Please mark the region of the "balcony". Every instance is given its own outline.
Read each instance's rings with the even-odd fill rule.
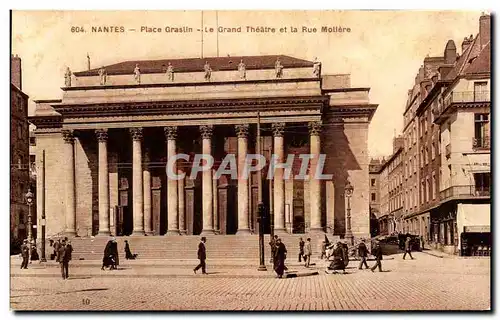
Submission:
[[[440,192],[440,200],[448,200],[459,199],[490,198],[490,188],[486,186],[463,185],[461,186],[453,186],[446,189]]]
[[[435,117],[434,122],[439,123],[453,110],[453,106],[460,104],[489,104],[490,100],[490,92],[488,91],[481,92],[469,91],[463,91],[461,92],[451,92],[451,94],[446,97],[446,99],[433,108],[432,111]]]
[[[475,138],[477,137],[472,138],[472,146],[474,150],[479,150],[490,149],[490,137],[488,136],[482,136],[484,137]]]

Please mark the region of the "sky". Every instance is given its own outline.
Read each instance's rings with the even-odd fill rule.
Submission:
[[[454,40],[459,54],[461,43],[464,37],[478,32],[478,23],[481,12],[471,11],[364,11],[217,11],[204,11],[203,16],[203,27],[207,28],[219,26],[231,28],[242,27],[242,33],[218,33],[204,33],[203,56],[216,56],[237,55],[282,54],[312,61],[316,57],[322,61],[322,74],[338,74],[351,73],[351,87],[370,87],[370,102],[379,105],[369,127],[368,151],[371,157],[386,156],[392,154],[392,137],[403,130],[403,114],[408,90],[413,86],[416,73],[426,56],[442,56],[448,39]],[[201,57],[201,33],[196,31],[202,24],[202,11],[13,11],[12,16],[12,54],[16,54],[22,58],[23,91],[30,96],[30,112],[34,111],[33,100],[61,98],[66,66],[74,72],[86,70],[88,52],[92,68],[129,60]],[[102,33],[92,32],[91,26],[123,27],[125,32]],[[246,33],[246,26],[276,28],[276,33]],[[192,33],[164,33],[167,26],[178,27],[186,26],[195,29]],[[321,26],[350,28],[350,32],[336,33],[324,33],[320,32]],[[141,27],[160,28],[163,32],[140,32]],[[302,32],[302,27],[316,28],[317,32]],[[292,26],[298,29],[297,33],[289,32]],[[278,32],[286,26],[288,32]]]

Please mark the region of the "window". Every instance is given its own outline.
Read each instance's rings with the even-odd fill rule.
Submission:
[[[376,201],[376,194],[375,193],[371,193],[371,199],[372,201]]]
[[[436,188],[436,181],[435,172],[433,172],[432,175],[432,182],[430,186],[430,192],[432,200],[434,200],[436,198],[435,195],[436,192],[434,191],[438,190]]]
[[[475,82],[474,85],[474,101],[488,101],[488,99],[487,82]]]
[[[431,148],[431,154],[432,160],[434,160],[436,155],[436,145],[433,141],[432,143]]]
[[[425,164],[427,165],[429,161],[429,151],[427,147],[425,149]]]
[[[474,123],[475,137],[473,143],[473,147],[489,147],[489,114],[475,114],[474,117]]]
[[[18,123],[17,129],[18,133],[17,131],[18,139],[21,140],[22,138],[22,124]]]
[[[475,187],[475,195],[487,195],[489,194],[490,186],[491,180],[490,182],[491,174],[489,173],[474,173]]]
[[[375,185],[375,179],[371,179],[371,186],[374,187]]]

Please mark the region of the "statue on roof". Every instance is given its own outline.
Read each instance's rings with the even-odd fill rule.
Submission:
[[[174,81],[174,69],[170,62],[168,64],[167,70],[166,68],[167,79],[172,82]]]
[[[67,67],[64,77],[65,79],[65,86],[67,87],[71,87],[72,75],[72,73],[69,67]]]
[[[321,62],[318,61],[317,57],[315,57],[313,64],[313,76],[318,77],[320,76],[321,72]]]
[[[100,85],[105,85],[107,80],[107,73],[105,68],[103,67],[101,67],[99,71],[100,83]]]
[[[283,66],[280,61],[279,57],[278,57],[275,63],[275,72],[276,78],[282,78],[283,72]]]
[[[136,64],[134,71],[134,78],[139,85],[141,82],[141,74],[140,69],[138,64]]]
[[[204,77],[206,81],[210,81],[211,80],[211,76],[212,70],[207,60],[204,66],[205,75]]]
[[[238,66],[238,70],[240,78],[241,79],[246,79],[246,66],[242,59],[241,60]]]

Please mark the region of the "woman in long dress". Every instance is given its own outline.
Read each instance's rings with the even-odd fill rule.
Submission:
[[[102,270],[103,270],[108,267],[112,267],[113,265],[112,259],[111,248],[112,240],[109,240],[106,245],[105,249],[104,250],[103,263],[101,269]]]
[[[277,274],[279,278],[282,278],[285,268],[285,263],[286,255],[287,251],[285,245],[280,241],[282,240],[278,238],[276,241],[276,248],[274,254],[274,269]]]
[[[344,253],[343,246],[340,242],[338,242],[333,250],[333,260],[330,264],[327,269],[332,270],[336,273],[336,270],[341,270],[345,273]]]

